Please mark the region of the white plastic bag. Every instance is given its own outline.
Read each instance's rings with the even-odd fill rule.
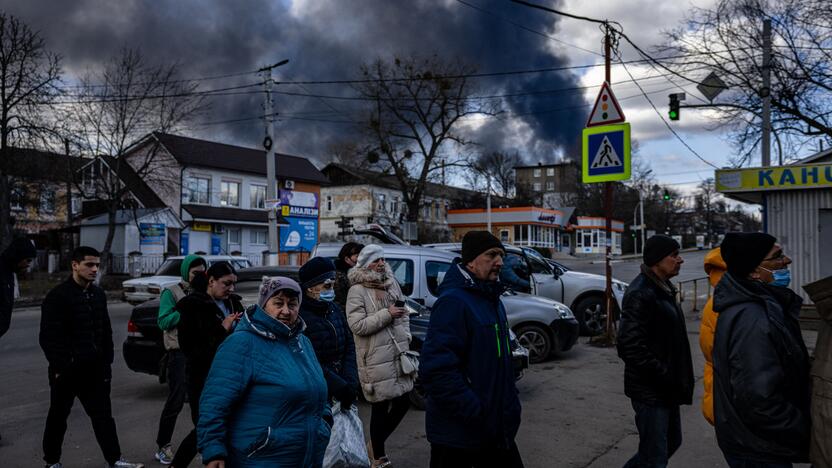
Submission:
[[[340,403],[336,402],[332,407],[333,425],[329,442],[325,452],[323,463],[324,468],[366,468],[370,465],[364,439],[363,426],[358,414],[358,408],[354,405],[347,411],[341,411]]]

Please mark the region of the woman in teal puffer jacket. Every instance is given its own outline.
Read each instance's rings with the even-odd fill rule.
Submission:
[[[327,401],[327,385],[310,341],[303,335],[304,323],[298,316],[301,294],[300,286],[288,277],[263,278],[258,305],[250,307],[244,314],[233,333],[223,342],[214,359],[200,402],[200,416],[198,426],[199,447],[203,461],[209,468],[236,467],[321,467],[330,432],[331,413]]]

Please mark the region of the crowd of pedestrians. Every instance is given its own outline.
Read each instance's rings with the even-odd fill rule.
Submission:
[[[155,457],[161,464],[186,468],[198,454],[207,467],[322,467],[338,411],[349,411],[360,396],[371,405],[365,467],[391,468],[394,464],[385,444],[407,414],[417,374],[426,393],[426,429],[431,467],[524,467],[515,438],[521,423],[521,407],[511,359],[508,319],[502,302],[505,248],[491,232],[470,231],[463,238],[461,253],[442,280],[418,364],[408,352],[412,337],[403,293],[379,245],[345,244],[336,261],[314,257],[299,269],[299,281],[284,277],[263,277],[257,303],[245,309],[235,292],[236,272],[228,262],[208,264],[204,258],[191,254],[182,261],[180,283],[163,290],[157,322],[164,335],[166,377],[170,391],[159,421]],[[726,463],[733,468],[780,468],[811,460],[816,468],[832,467],[832,277],[805,287],[823,319],[813,362],[804,343],[798,319],[803,300],[791,289],[790,260],[775,237],[762,233],[727,233],[720,247],[706,254],[703,266],[715,291],[703,310],[699,344],[705,359],[702,414],[713,427]],[[616,351],[624,363],[624,389],[631,402],[639,437],[638,450],[623,467],[665,467],[683,442],[680,406],[692,404],[695,381],[685,318],[672,282],[683,264],[678,242],[658,234],[646,241],[640,273],[629,285],[622,304]],[[109,467],[143,467],[123,459],[110,403],[113,351],[112,331],[104,292],[96,283],[101,254],[89,247],[78,247],[71,255],[71,277],[51,290],[43,301],[39,341],[47,360],[50,403],[43,436],[43,458],[47,467],[61,468],[61,450],[69,413],[77,398],[90,419],[95,437]],[[30,241],[16,239],[0,256],[0,337],[7,329],[18,290],[17,275],[27,269],[36,253]],[[172,452],[174,424],[187,398],[194,427]]]

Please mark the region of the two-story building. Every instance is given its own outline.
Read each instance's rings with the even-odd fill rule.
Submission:
[[[266,200],[266,151],[162,133],[152,133],[134,146],[126,157],[139,174],[150,163],[156,166],[155,175],[145,181],[185,225],[176,241],[180,254],[203,252],[209,254],[239,254],[249,257],[254,264],[260,264],[263,254],[268,248],[268,210],[279,206],[279,262],[295,264],[304,262],[318,240],[318,215],[321,185],[327,183],[326,177],[306,158],[282,154],[276,154],[276,175],[280,192],[275,200]]]
[[[321,169],[331,183],[321,189],[321,239],[327,241],[336,239],[341,230],[337,224],[342,218],[350,218],[353,227],[375,222],[407,240],[418,239],[423,242],[446,242],[452,239],[452,231],[448,223],[448,210],[476,206],[485,206],[485,194],[451,186],[427,182],[419,208],[418,221],[415,226],[407,222],[408,208],[404,201],[399,183],[393,175],[332,163]],[[507,202],[494,197],[493,204]]]

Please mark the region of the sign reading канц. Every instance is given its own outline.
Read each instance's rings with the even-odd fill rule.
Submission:
[[[832,188],[832,163],[825,164],[782,166],[736,169],[725,169],[716,171],[716,189],[720,192],[738,192],[822,188]]]

